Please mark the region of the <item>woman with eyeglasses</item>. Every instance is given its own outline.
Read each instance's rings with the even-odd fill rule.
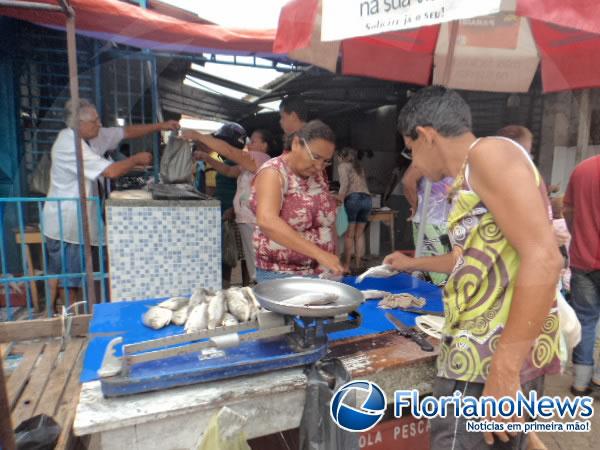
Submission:
[[[353,257],[357,271],[361,266],[361,261],[365,253],[365,238],[364,233],[372,207],[371,195],[367,184],[365,170],[361,163],[359,154],[356,150],[346,147],[341,150],[338,156],[340,163],[337,168],[339,177],[340,185],[338,196],[339,201],[343,202],[348,218],[349,225],[344,237],[344,272],[350,272],[350,264]]]
[[[326,270],[337,276],[343,274],[343,267],[335,253],[337,236],[335,231],[336,199],[329,192],[323,169],[330,165],[335,149],[335,137],[333,131],[321,121],[316,120],[307,123],[298,131],[288,137],[283,154],[266,162],[259,170],[254,181],[251,204],[256,216],[258,228],[255,233],[254,240],[256,251],[257,281],[295,276],[316,276]]]

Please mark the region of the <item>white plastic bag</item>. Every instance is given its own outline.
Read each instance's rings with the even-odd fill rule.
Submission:
[[[570,353],[575,346],[581,341],[581,325],[573,308],[568,303],[560,291],[560,289],[557,289],[557,300],[558,312],[560,327],[560,331],[564,338],[569,352]]]
[[[44,153],[40,159],[32,174],[29,186],[30,192],[42,194],[47,195],[50,185],[51,159],[49,153]]]

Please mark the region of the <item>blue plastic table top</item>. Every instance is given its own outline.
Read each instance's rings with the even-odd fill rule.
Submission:
[[[170,325],[160,330],[153,330],[143,325],[141,319],[144,312],[164,298],[100,304],[96,305],[89,329],[90,338],[80,378],[82,382],[98,380],[97,371],[100,367],[106,347],[112,338],[122,335],[124,345],[184,333],[183,326]],[[374,289],[398,293],[408,293],[427,299],[426,310],[443,312],[441,291],[438,287],[405,274],[400,274],[387,279],[367,279],[358,285],[354,283],[356,277],[344,277],[343,282],[361,290]],[[385,310],[377,307],[379,299],[365,301],[359,308],[362,318],[362,324],[359,328],[332,333],[328,336],[332,340],[337,340],[369,335],[394,330],[393,326],[384,316],[385,312],[390,312],[408,326],[414,326],[417,314],[394,310]],[[120,347],[115,351],[120,357]]]

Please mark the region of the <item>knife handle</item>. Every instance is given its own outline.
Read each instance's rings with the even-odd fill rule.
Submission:
[[[416,343],[418,344],[421,349],[422,350],[426,352],[432,352],[434,349],[433,345],[422,336],[415,331],[413,330],[409,337]]]

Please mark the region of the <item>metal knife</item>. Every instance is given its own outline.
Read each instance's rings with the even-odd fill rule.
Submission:
[[[444,312],[438,311],[432,311],[414,307],[396,307],[395,309],[401,310],[401,311],[414,313],[422,315],[431,315],[435,316],[444,317]]]
[[[434,349],[433,345],[427,341],[424,337],[420,335],[414,327],[410,327],[405,325],[398,319],[389,312],[384,314],[388,321],[393,324],[400,334],[412,340],[419,345],[420,349],[426,352],[432,352]]]

